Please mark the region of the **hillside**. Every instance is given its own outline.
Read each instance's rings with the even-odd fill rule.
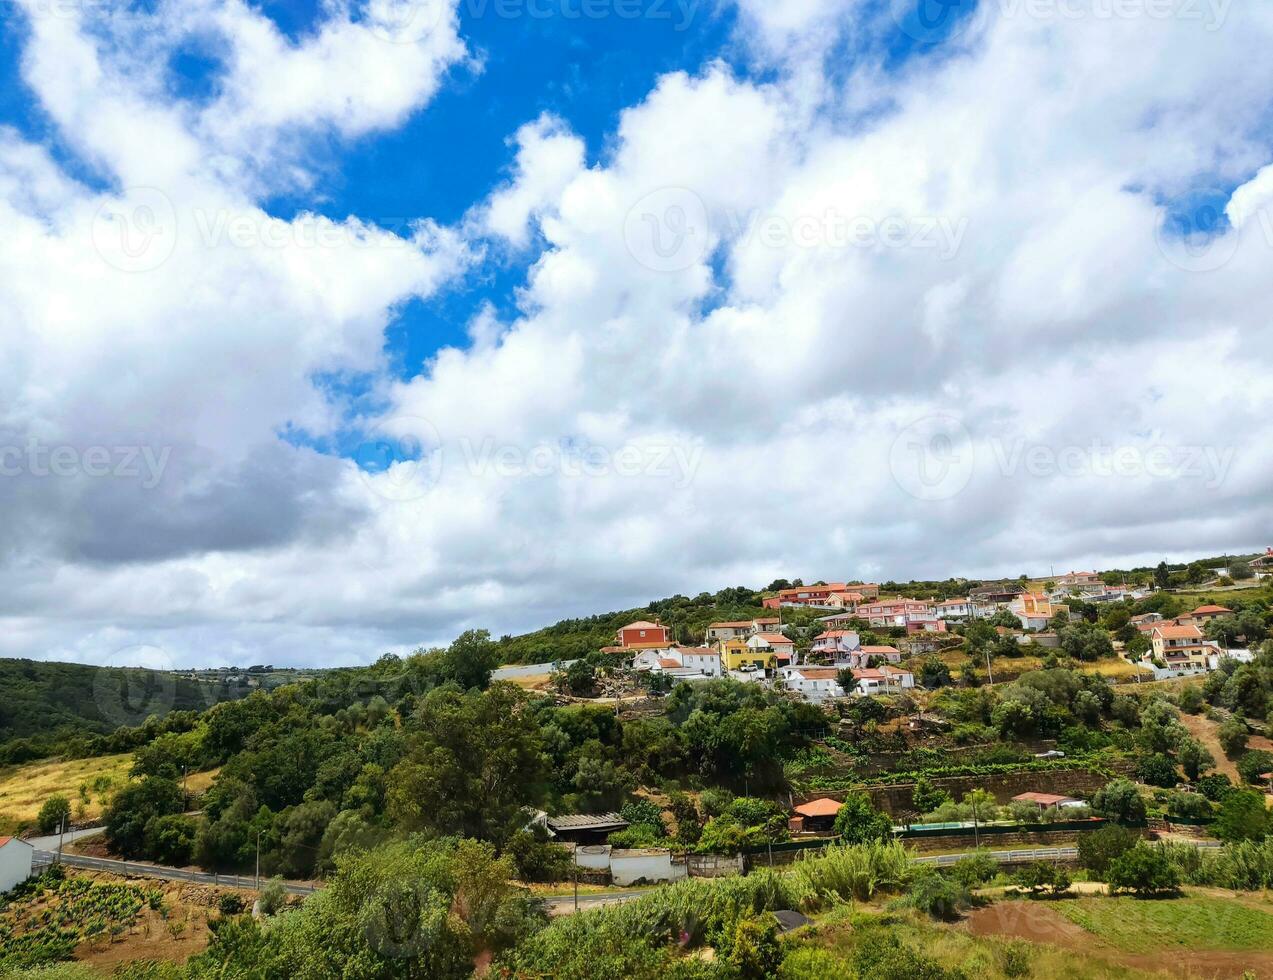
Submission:
[[[71,737],[109,734],[121,726],[135,727],[153,715],[161,717],[173,711],[201,711],[217,703],[246,696],[251,691],[246,685],[196,680],[173,673],[137,668],[108,668],[80,664],[0,659],[0,690],[5,691],[0,703],[0,747],[16,739],[30,740],[30,751],[23,753],[29,759],[46,753],[46,747]],[[6,761],[23,761],[16,757]]]

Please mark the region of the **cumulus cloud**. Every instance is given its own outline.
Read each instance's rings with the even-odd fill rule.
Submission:
[[[828,65],[827,35],[872,32],[863,49],[886,47],[897,21],[821,0],[783,8],[744,4],[744,23],[777,52],[816,51],[815,62],[749,77],[716,62],[665,77],[623,114],[601,157],[590,161],[567,119],[543,115],[513,133],[510,170],[457,231],[427,221],[396,230],[311,216],[272,220],[258,204],[267,184],[298,179],[297,126],[342,136],[392,126],[426,103],[464,51],[450,18],[439,18],[414,54],[383,54],[384,87],[363,92],[371,24],[341,8],[305,42],[286,40],[247,7],[211,2],[164,22],[173,36],[210,24],[234,53],[219,93],[206,106],[179,105],[117,62],[118,25],[38,24],[25,51],[25,78],[69,140],[116,176],[112,192],[79,186],[37,145],[0,133],[0,219],[17,233],[0,242],[0,304],[14,313],[1,368],[3,445],[68,446],[76,455],[66,478],[23,470],[0,486],[7,508],[28,520],[4,566],[5,650],[98,660],[120,649],[161,647],[181,662],[333,662],[444,639],[471,625],[510,630],[662,596],[775,578],[1015,573],[1258,547],[1269,524],[1270,375],[1266,296],[1273,240],[1259,232],[1268,197],[1271,12],[1235,4],[1219,29],[1185,19],[1026,15],[1009,4],[967,26],[953,47],[916,52],[903,65]],[[481,308],[464,348],[440,350],[418,377],[393,381],[380,360],[385,328],[401,301],[431,294],[483,257],[490,241],[508,245],[527,273],[512,316]],[[170,448],[161,481],[88,475],[88,449]],[[360,375],[381,402],[356,420],[368,433],[357,452],[337,453],[323,441],[347,429],[350,409],[316,378]],[[354,64],[327,92],[264,82]]]

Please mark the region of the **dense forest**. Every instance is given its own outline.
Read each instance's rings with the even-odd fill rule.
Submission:
[[[86,751],[93,735],[105,736],[121,727],[138,727],[152,716],[163,717],[170,712],[201,711],[220,702],[245,696],[251,690],[243,685],[197,681],[171,673],[140,668],[121,668],[0,658],[0,750],[0,764],[47,756],[55,751]]]

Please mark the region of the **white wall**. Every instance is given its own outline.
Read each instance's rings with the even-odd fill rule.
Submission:
[[[0,849],[0,892],[6,892],[31,876],[34,848],[18,839],[12,839]]]
[[[610,869],[614,884],[622,886],[629,885],[641,880],[653,882],[665,882],[674,881],[686,876],[686,869],[684,863],[673,863],[671,851],[631,850],[614,849],[610,856]]]

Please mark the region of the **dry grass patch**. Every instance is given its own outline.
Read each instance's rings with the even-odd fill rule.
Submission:
[[[64,796],[71,802],[73,819],[77,821],[98,819],[109,796],[127,781],[133,758],[131,752],[117,755],[71,760],[46,760],[0,769],[0,822],[32,823],[46,799],[56,795]],[[83,801],[79,791],[86,786],[87,801]],[[84,802],[84,810],[78,808]]]

